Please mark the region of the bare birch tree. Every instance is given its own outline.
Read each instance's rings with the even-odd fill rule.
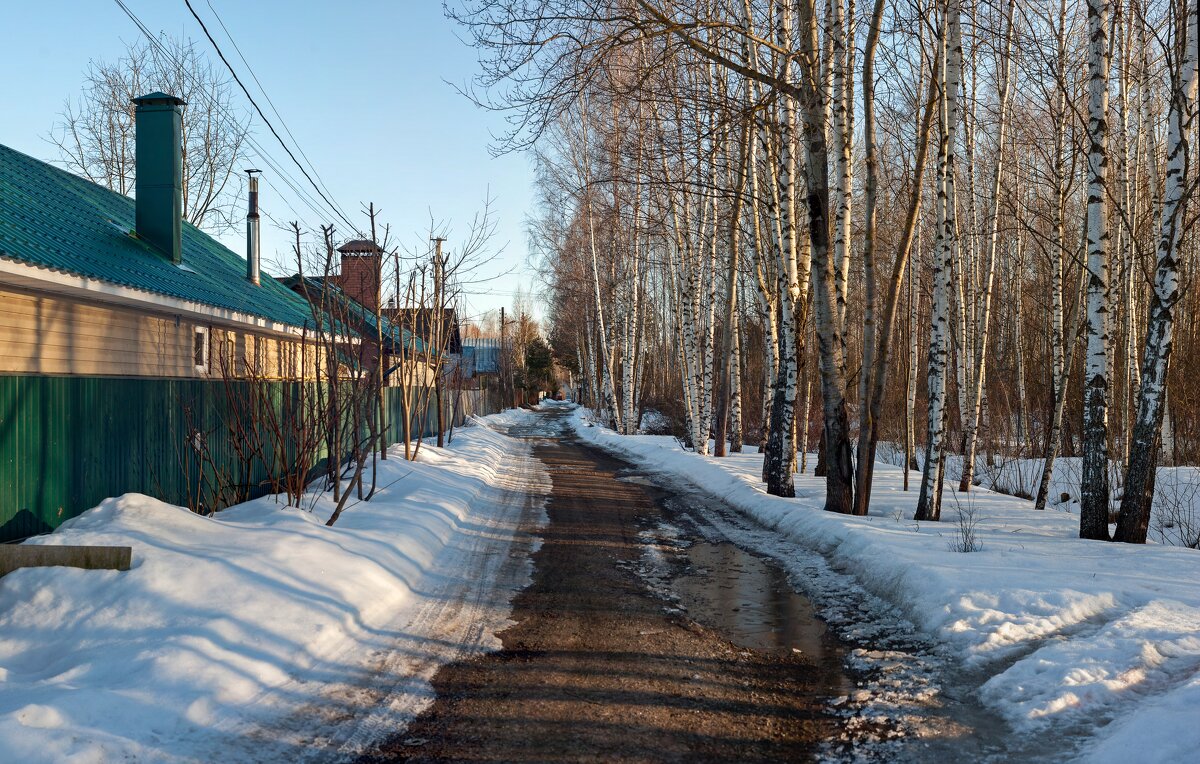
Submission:
[[[94,61],[89,64],[80,96],[66,101],[61,117],[48,136],[58,149],[61,163],[69,170],[121,194],[132,195],[135,185],[134,99],[154,91],[166,92],[185,100],[182,119],[183,151],[183,216],[192,224],[217,234],[241,224],[237,211],[241,161],[248,149],[249,118],[235,107],[230,78],[214,67],[191,41],[182,42],[165,36],[156,45],[146,42],[130,45],[123,56],[112,62]],[[167,54],[158,52],[161,45]]]
[[[1174,32],[1178,54],[1178,70],[1172,73],[1171,94],[1168,117],[1167,162],[1152,294],[1142,364],[1137,413],[1132,429],[1131,446],[1115,539],[1129,543],[1146,543],[1167,392],[1167,375],[1172,353],[1175,312],[1180,296],[1180,244],[1186,224],[1186,207],[1194,191],[1190,158],[1196,116],[1198,53],[1197,7],[1195,2],[1184,0],[1176,16]]]

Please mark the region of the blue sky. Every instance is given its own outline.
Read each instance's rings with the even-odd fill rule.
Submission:
[[[444,18],[439,0],[300,2],[281,0],[191,0],[257,100],[258,94],[212,14],[215,8],[300,145],[353,222],[360,205],[373,200],[406,243],[424,240],[430,216],[451,222],[450,247],[456,231],[464,231],[490,189],[498,222],[493,248],[506,247],[488,276],[514,268],[516,272],[470,287],[468,315],[512,303],[511,293],[536,281],[526,267],[527,249],[524,220],[533,197],[531,163],[525,154],[491,158],[487,146],[504,125],[500,115],[478,109],[447,83],[468,83],[477,66],[474,51],[457,38],[455,24]],[[68,97],[78,94],[89,60],[115,60],[141,33],[112,0],[45,0],[6,4],[4,45],[0,46],[4,109],[0,109],[0,143],[45,160],[56,159],[58,150],[45,139]],[[182,0],[125,0],[128,6],[151,31],[194,40],[216,63],[220,62]],[[306,213],[297,199],[284,200],[264,185],[262,207],[282,221],[296,217],[283,201]],[[257,118],[254,137],[283,164],[287,156]],[[285,234],[267,229],[263,239],[265,260],[290,245]],[[238,252],[244,248],[242,235],[234,232],[225,242]],[[235,103],[252,108],[238,90]],[[310,226],[324,223],[308,212]]]

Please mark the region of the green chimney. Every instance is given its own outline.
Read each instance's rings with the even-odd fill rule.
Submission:
[[[136,163],[136,230],[138,237],[160,251],[176,264],[182,260],[182,186],[181,107],[186,101],[161,92],[155,92],[135,99]]]

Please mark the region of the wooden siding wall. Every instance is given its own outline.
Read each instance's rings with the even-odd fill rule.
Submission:
[[[299,342],[225,328],[211,326],[193,320],[154,315],[130,309],[76,301],[57,296],[34,294],[0,288],[0,374],[33,374],[189,378],[221,377],[221,353],[232,354],[232,363],[225,365],[237,376],[245,375],[247,359],[257,362],[260,375],[272,379],[299,379],[303,360],[308,368],[304,378],[312,378],[316,361],[313,348],[301,355]],[[208,373],[196,370],[192,346],[197,325],[210,328],[210,360]]]

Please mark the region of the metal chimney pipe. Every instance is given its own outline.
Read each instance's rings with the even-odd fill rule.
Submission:
[[[258,206],[258,176],[259,170],[255,169],[246,170],[249,180],[249,195],[247,220],[247,279],[255,285],[260,285],[261,281],[260,268],[260,222]]]
[[[181,106],[187,105],[182,99],[160,92],[155,92],[133,99],[135,110],[135,194],[136,198],[135,217],[137,236],[160,252],[176,265],[182,262],[182,127]]]

